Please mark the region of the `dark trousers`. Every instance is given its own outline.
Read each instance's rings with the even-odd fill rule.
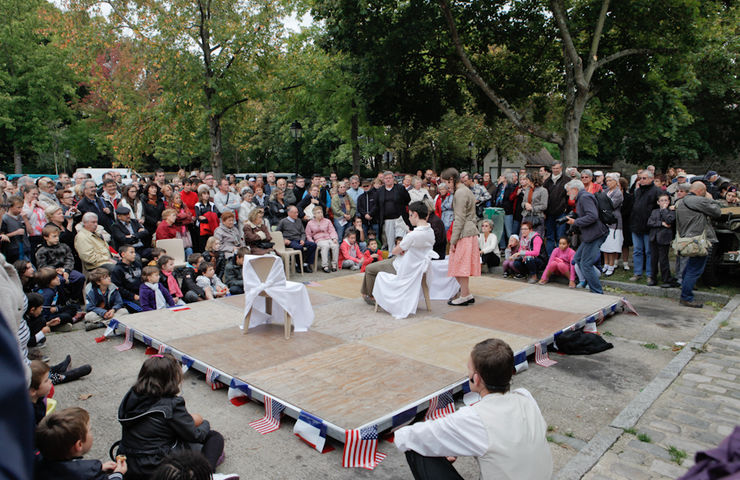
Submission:
[[[709,256],[702,256],[700,257],[688,257],[683,276],[682,284],[681,299],[690,302],[694,300],[693,289],[697,281],[703,273]]]
[[[658,272],[658,268],[660,268],[660,277],[663,283],[671,283],[674,279],[670,271],[669,256],[669,245],[661,245],[654,241],[650,241],[651,263],[651,272],[653,281],[657,282]]]
[[[482,253],[481,256],[483,263],[487,265],[490,268],[488,269],[499,266],[501,262],[499,257],[493,251],[488,253]]]
[[[225,444],[223,436],[218,431],[211,430],[206,436],[202,447],[201,452],[205,457],[210,465],[213,472],[215,472],[218,461],[224,450],[224,444]]]
[[[538,271],[543,271],[545,264],[542,258],[538,256],[539,257],[518,257],[514,262],[514,266],[518,272],[527,272],[529,276],[536,275]]]
[[[291,241],[289,247],[296,250],[303,250],[303,260],[305,264],[312,265],[315,257],[315,253],[317,246],[315,242],[305,241],[302,247],[298,241]]]
[[[565,217],[565,212],[557,217],[553,216],[548,216],[545,221],[546,241],[546,249],[549,256],[557,246],[560,237],[565,236],[565,233],[568,226],[566,222],[558,223],[556,221],[557,219]]]
[[[425,457],[411,450],[405,452],[406,459],[415,480],[464,480],[456,470],[453,465],[444,457]]]

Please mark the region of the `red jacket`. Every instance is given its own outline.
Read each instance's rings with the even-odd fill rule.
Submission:
[[[345,240],[341,244],[339,250],[339,256],[338,265],[341,270],[342,264],[344,260],[351,260],[357,263],[363,263],[363,257],[358,245],[357,244],[351,245]]]
[[[157,240],[160,240],[177,238],[177,233],[181,231],[177,226],[168,224],[166,221],[161,221],[157,227],[156,234]]]
[[[195,216],[195,205],[198,201],[198,196],[197,192],[192,192],[194,191],[189,192],[181,191],[180,196],[183,204],[187,207],[191,214],[191,215]]]
[[[376,259],[372,258],[372,253],[369,248],[364,251],[363,257],[363,263],[361,268],[361,272],[365,272],[366,267],[370,264],[376,262],[381,261],[383,258],[379,250],[376,251],[378,258]]]

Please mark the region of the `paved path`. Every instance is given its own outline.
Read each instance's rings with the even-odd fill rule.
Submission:
[[[596,464],[583,478],[589,480],[631,480],[677,478],[684,474],[694,463],[694,454],[698,451],[713,448],[740,423],[740,309],[735,309],[726,320],[719,321],[719,328],[705,345],[694,347],[695,355],[681,371],[677,378],[639,419],[634,427],[623,429],[615,443],[601,457]]]

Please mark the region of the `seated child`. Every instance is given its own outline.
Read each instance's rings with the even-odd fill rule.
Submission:
[[[33,360],[30,365],[31,371],[31,381],[29,391],[30,398],[33,406],[35,425],[38,425],[46,414],[47,408],[47,397],[51,392],[53,385],[50,375],[50,366],[40,360]]]
[[[503,267],[503,277],[506,278],[512,275],[520,273],[514,266],[515,258],[512,256],[519,251],[519,238],[517,234],[512,234],[509,239],[509,241],[505,250],[505,259],[502,265]]]
[[[569,288],[575,288],[575,281],[576,277],[575,266],[571,263],[576,252],[570,247],[568,237],[562,236],[559,240],[558,248],[554,249],[551,253],[548,263],[538,283],[541,285],[548,283],[550,275],[562,275],[569,279]]]
[[[37,463],[36,480],[45,480],[74,479],[85,480],[122,480],[127,471],[126,457],[118,457],[116,462],[109,461],[102,463],[97,460],[83,460],[81,457],[92,449],[93,439],[90,427],[90,418],[88,412],[81,408],[73,407],[48,415],[41,421],[36,430],[36,437],[37,447],[41,454],[41,461]]]
[[[124,307],[123,300],[117,286],[112,283],[110,272],[106,269],[101,267],[93,270],[89,275],[89,282],[85,289],[86,307],[86,314],[84,319],[86,332],[87,331],[106,327],[106,320],[128,314],[128,310]]]
[[[367,265],[383,260],[382,254],[380,252],[378,248],[378,244],[377,239],[373,238],[368,240],[368,244],[366,249],[363,255],[364,256],[363,263],[361,268],[361,272],[365,272]]]
[[[212,474],[210,465],[202,453],[187,449],[175,451],[169,455],[161,462],[151,478],[154,480],[204,480],[232,478],[238,480],[238,476],[225,477],[221,474]]]
[[[197,285],[201,287],[206,292],[210,291],[213,297],[222,297],[229,293],[228,287],[222,282],[215,273],[215,270],[213,266],[205,261],[202,261],[198,268],[198,276],[196,280]]]
[[[229,288],[229,292],[233,295],[244,293],[243,284],[243,267],[245,255],[249,253],[249,249],[246,247],[240,247],[231,259],[227,260],[224,274],[223,281]]]
[[[363,225],[362,218],[358,217],[355,217],[352,222],[352,227],[357,233],[356,241],[363,254],[367,247],[368,240],[365,234]]]
[[[160,275],[158,267],[152,266],[147,266],[142,271],[142,282],[139,293],[142,310],[145,311],[164,309],[175,305],[175,302],[166,287],[159,282]]]
[[[213,299],[212,293],[210,290],[206,291],[196,284],[197,273],[197,266],[202,262],[202,255],[199,253],[193,253],[188,257],[186,266],[180,270],[183,277],[181,286],[184,296],[184,301],[187,303],[191,303],[203,300],[208,300]]]
[[[27,301],[27,306],[23,318],[28,330],[29,337],[25,343],[28,347],[34,347],[38,345],[43,345],[46,341],[45,335],[51,332],[51,328],[60,324],[60,318],[55,318],[48,321],[43,315],[43,310],[44,300],[43,296],[35,292],[31,292],[26,295]]]
[[[30,261],[26,260],[18,260],[12,263],[16,271],[21,282],[22,288],[24,293],[32,292],[35,288],[35,278],[36,270]]]
[[[82,292],[85,281],[84,275],[80,272],[74,269],[75,262],[73,253],[69,246],[60,242],[59,234],[60,232],[59,227],[53,224],[47,224],[42,230],[43,242],[36,252],[36,263],[38,268],[49,267],[55,269],[57,273],[63,277],[63,281],[64,286],[62,290],[64,294],[64,300],[70,299],[80,303],[82,297]]]
[[[167,254],[165,250],[161,248],[156,247],[151,249],[151,257],[152,257],[147,265],[148,266],[157,266],[157,263],[159,259],[162,255]]]
[[[37,293],[41,294],[44,299],[44,305],[43,316],[48,321],[58,319],[60,320],[59,325],[74,323],[83,317],[76,304],[71,304],[63,305],[60,300],[59,288],[61,284],[61,280],[56,270],[49,267],[43,267],[36,273]]]
[[[220,277],[223,275],[225,269],[226,259],[223,252],[220,249],[220,241],[215,237],[210,237],[206,242],[205,250],[203,253],[203,260],[209,263],[214,267],[216,275]]]
[[[339,258],[338,263],[340,268],[343,269],[359,270],[362,266],[364,259],[359,247],[356,242],[357,232],[352,228],[347,230],[347,233],[339,248]]]
[[[171,257],[166,255],[162,255],[157,262],[160,273],[160,281],[167,289],[176,303],[182,300],[184,296],[177,279],[174,274],[174,259]]]
[[[123,398],[118,411],[118,418],[122,428],[122,433],[119,454],[126,455],[129,469],[127,480],[150,479],[155,471],[169,454],[175,451],[189,448],[188,444],[201,444],[200,452],[207,458],[212,473],[224,451],[224,440],[222,434],[210,429],[210,424],[199,415],[188,412],[184,398],[179,395],[183,377],[180,365],[171,354],[156,354],[145,360],[138,374],[136,382]],[[163,410],[169,414],[163,415]]]

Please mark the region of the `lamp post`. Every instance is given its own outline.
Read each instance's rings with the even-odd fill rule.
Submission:
[[[69,171],[70,154],[70,150],[69,149],[65,149],[64,154],[65,159],[65,163],[64,168],[63,166],[64,171]]]
[[[296,175],[298,172],[299,154],[298,145],[298,141],[302,135],[302,125],[296,120],[290,124],[290,133],[294,140],[294,147],[295,151],[294,155],[295,159],[295,170]]]
[[[474,142],[470,141],[468,144],[469,153],[470,153],[471,168],[471,172],[473,172],[477,173],[477,167],[474,156],[474,152],[475,146]]]

